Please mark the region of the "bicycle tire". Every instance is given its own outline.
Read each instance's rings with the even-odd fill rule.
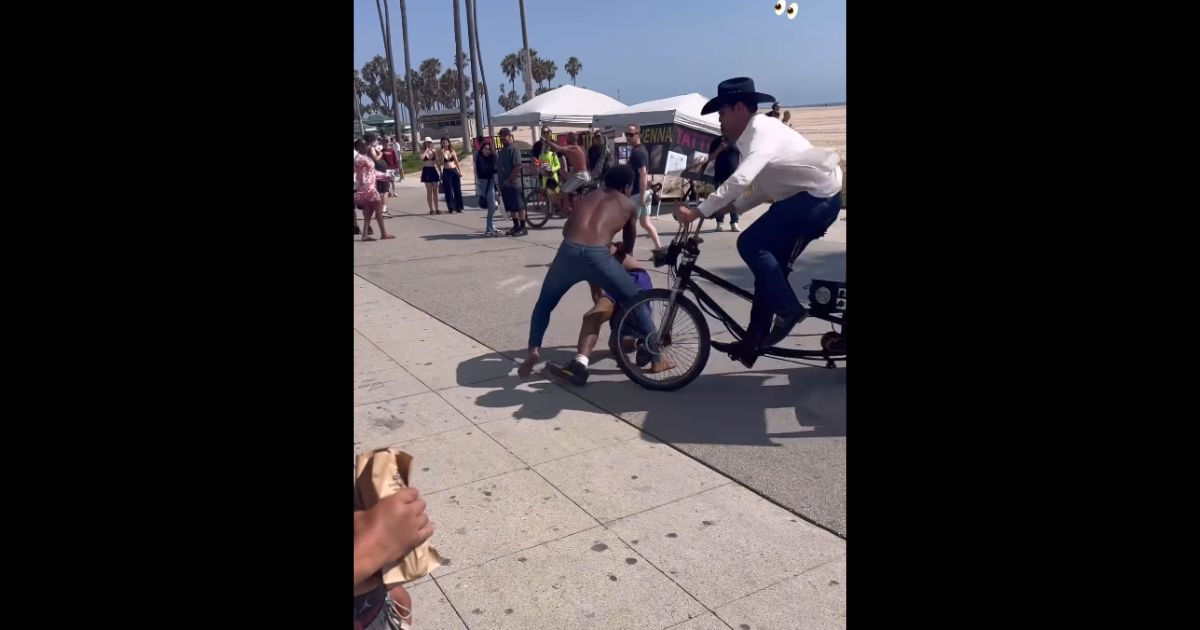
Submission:
[[[651,318],[656,328],[656,334],[661,331],[672,294],[669,289],[653,289],[638,293],[628,304],[622,305],[613,318],[616,323],[611,332],[610,347],[621,370],[630,380],[644,388],[657,391],[672,391],[680,389],[695,380],[703,371],[709,357],[711,344],[706,319],[696,304],[681,293],[675,300],[676,311],[671,323],[672,335],[676,340],[687,333],[676,327],[682,323],[679,316],[682,312],[694,323],[697,348],[690,364],[678,376],[671,376],[675,369],[661,374],[648,374],[636,365],[636,353],[623,353],[614,339],[621,337],[621,331],[628,331],[632,334],[635,309],[646,305],[650,306]],[[665,356],[673,361],[687,353],[672,353],[672,347],[680,344],[670,342],[661,347]],[[676,368],[684,367],[676,362]],[[656,304],[661,306],[657,311]]]
[[[550,205],[540,190],[531,190],[526,194],[525,201],[526,221],[529,226],[539,229],[546,225],[550,218],[551,214],[551,209]]]

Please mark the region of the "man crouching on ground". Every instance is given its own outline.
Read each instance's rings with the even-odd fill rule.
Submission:
[[[609,322],[612,335],[617,335],[616,322],[612,319],[616,311],[620,309],[620,304],[616,298],[606,292],[598,286],[590,284],[594,306],[584,314],[578,341],[577,354],[574,360],[561,367],[552,362],[546,364],[550,372],[579,386],[585,385],[588,379],[589,357],[597,342],[602,324]],[[625,255],[622,242],[610,245],[610,253],[619,260],[623,268],[640,290],[652,290],[653,285],[648,272],[642,268],[632,255]],[[650,373],[659,373],[670,369],[674,365],[665,357],[662,361],[652,364]],[[635,340],[626,336],[622,341],[620,352],[635,352]],[[650,308],[648,304],[643,304],[639,307],[648,318]],[[615,349],[617,344],[613,341],[611,345]]]
[[[577,283],[585,281],[598,286],[614,297],[618,303],[626,303],[638,293],[638,287],[608,247],[617,231],[623,231],[623,247],[618,256],[623,257],[631,254],[636,233],[637,208],[630,198],[634,177],[632,169],[625,164],[611,168],[605,179],[605,189],[591,192],[580,199],[563,230],[564,239],[547,273],[537,302],[532,313],[528,356],[518,370],[519,377],[528,377],[540,359],[540,349],[552,312],[566,292]],[[635,324],[637,333],[643,337],[652,330],[650,320],[638,311]],[[650,359],[658,366],[661,361],[661,357],[652,355]]]

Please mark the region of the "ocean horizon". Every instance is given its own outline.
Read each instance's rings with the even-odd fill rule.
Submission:
[[[807,108],[826,107],[843,106],[847,105],[845,101],[841,101],[839,102],[818,103],[797,105],[789,105],[781,104],[781,108],[790,108],[792,109]]]

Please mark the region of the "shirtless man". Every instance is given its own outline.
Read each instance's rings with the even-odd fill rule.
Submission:
[[[630,198],[634,174],[627,165],[619,165],[610,169],[605,179],[605,190],[592,191],[583,197],[563,228],[564,239],[547,273],[538,299],[532,313],[528,356],[518,370],[518,376],[528,377],[540,359],[540,348],[553,310],[567,291],[582,280],[593,283],[609,293],[620,303],[626,303],[638,293],[638,286],[610,251],[610,244],[616,231],[623,231],[623,246],[616,256],[623,258],[631,255],[636,234],[636,207]],[[636,324],[638,334],[643,336],[652,331],[651,322],[642,313],[638,313]],[[671,368],[660,357],[651,355],[646,358],[652,362],[651,371],[656,372]]]
[[[588,173],[588,156],[584,152],[582,146],[578,145],[574,130],[566,135],[566,144],[559,144],[551,140],[549,135],[541,138],[552,151],[557,151],[566,156],[566,163],[570,169],[571,174],[563,181],[563,185],[559,187],[559,193],[554,198],[554,206],[557,212],[564,212],[569,215],[571,211],[571,193],[592,182],[592,174]]]
[[[562,153],[566,156],[571,176],[566,179],[562,185],[562,192],[568,193],[591,181],[587,166],[587,157],[582,147],[577,144],[577,135],[571,131],[567,136],[567,144],[559,144],[553,141],[547,136],[542,139],[552,150]]]
[[[547,365],[550,372],[579,386],[585,385],[588,378],[589,355],[597,343],[601,326],[606,322],[610,322],[611,334],[617,334],[615,330],[616,323],[611,319],[620,306],[616,299],[595,284],[589,283],[594,306],[584,314],[580,331],[576,358],[564,366],[560,366],[551,361]],[[621,256],[624,244],[619,242],[609,246],[610,252],[615,257],[622,258],[621,264],[640,291],[653,289],[653,284],[647,271],[641,267],[632,255]],[[627,337],[622,342],[622,352],[634,352],[634,339]],[[670,369],[664,364],[656,364],[651,367],[652,373]],[[644,310],[649,311],[649,305],[643,305]]]

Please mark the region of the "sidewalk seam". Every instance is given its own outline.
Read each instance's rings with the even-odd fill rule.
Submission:
[[[799,574],[793,575],[773,583],[745,595],[721,604],[718,608],[725,607],[750,597],[791,580],[801,577],[845,558],[847,553],[843,553],[838,556],[801,572]],[[716,615],[716,610],[712,609],[713,614]]]

